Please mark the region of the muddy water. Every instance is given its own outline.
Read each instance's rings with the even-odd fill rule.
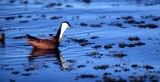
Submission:
[[[134,1],[130,0],[100,0],[94,0],[90,2],[77,0],[78,1],[70,0],[59,1],[57,0],[34,0],[36,1],[28,0],[0,0],[0,33],[5,33],[5,44],[0,44],[0,82],[33,82],[37,81],[41,82],[48,81],[62,82],[64,81],[69,82],[73,81],[86,82],[93,82],[122,81],[159,81],[160,79],[160,34],[160,2],[157,0],[138,0]],[[32,48],[23,38],[25,34],[29,34],[35,36],[39,38],[48,38],[56,33],[62,21],[68,21],[74,28],[66,30],[61,43],[58,50],[32,50]]]

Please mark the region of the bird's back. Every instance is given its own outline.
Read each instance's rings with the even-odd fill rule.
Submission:
[[[34,49],[54,49],[58,48],[58,43],[56,39],[55,38],[45,39],[40,39],[33,37],[35,38],[31,37],[33,38],[28,37],[30,38],[25,38],[26,41],[31,44]]]

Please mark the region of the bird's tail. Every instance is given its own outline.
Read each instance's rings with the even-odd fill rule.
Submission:
[[[35,37],[28,34],[26,34],[28,39],[39,39]]]

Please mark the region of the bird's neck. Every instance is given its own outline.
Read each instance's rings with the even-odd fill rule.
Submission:
[[[64,27],[59,28],[59,29],[56,35],[57,36],[55,36],[59,44],[60,44],[61,41],[64,33],[65,29],[61,29]]]

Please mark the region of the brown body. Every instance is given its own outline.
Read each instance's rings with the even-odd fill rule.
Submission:
[[[30,43],[33,48],[36,49],[57,49],[59,44],[57,40],[55,38],[45,39],[31,38],[33,39],[26,38],[25,40],[29,43]]]

